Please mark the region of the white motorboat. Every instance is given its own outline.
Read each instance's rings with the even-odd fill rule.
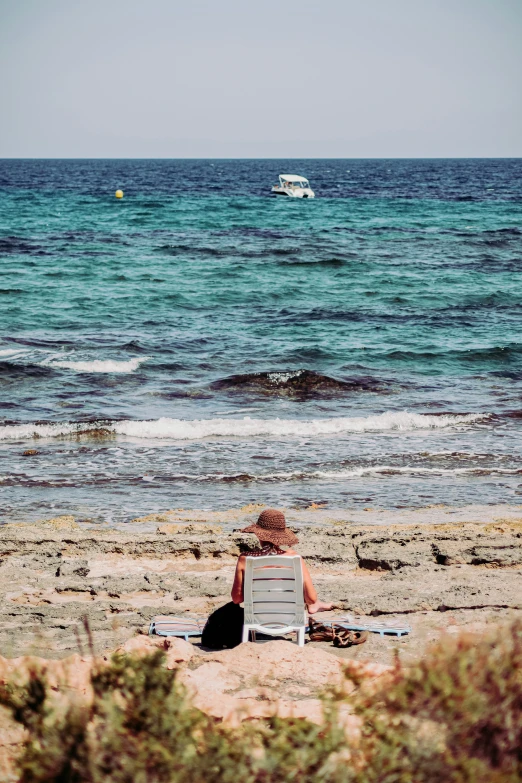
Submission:
[[[295,175],[289,175],[281,174],[279,177],[279,184],[272,187],[272,192],[277,195],[282,195],[297,198],[314,198],[315,196],[314,192],[310,187],[308,180],[303,177]]]

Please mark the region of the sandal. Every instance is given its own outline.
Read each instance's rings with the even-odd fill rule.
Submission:
[[[330,625],[326,625],[309,618],[309,637],[310,641],[321,642],[332,642],[334,638],[334,628]]]
[[[355,645],[363,644],[368,639],[369,633],[368,631],[362,631],[350,630],[337,626],[334,630],[333,645],[338,648],[346,648]]]

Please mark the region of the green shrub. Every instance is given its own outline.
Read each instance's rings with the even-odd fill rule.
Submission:
[[[301,719],[274,719],[244,723],[237,729],[228,728],[192,707],[174,673],[165,669],[161,651],[144,658],[116,655],[109,665],[94,668],[91,680],[95,698],[89,707],[65,692],[57,694],[49,688],[43,669],[33,669],[25,685],[8,684],[0,687],[0,701],[29,733],[18,764],[21,783],[199,783],[395,783],[514,783],[522,779],[522,624],[518,623],[489,639],[464,638],[439,644],[422,662],[405,671],[399,663],[377,692],[365,695],[363,687],[347,700],[362,720],[362,737],[350,747],[337,713],[339,704],[348,699],[340,693],[325,696],[325,719],[321,727]]]
[[[363,780],[367,783],[404,783],[452,781],[456,783],[514,783],[522,780],[522,623],[518,622],[509,627],[498,627],[494,636],[482,639],[469,635],[450,641],[446,638],[433,648],[428,656],[406,672],[397,664],[392,681],[387,688],[357,703],[356,709],[364,722],[364,737],[359,753],[366,765]]]

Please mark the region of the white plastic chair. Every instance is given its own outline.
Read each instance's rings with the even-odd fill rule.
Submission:
[[[307,621],[307,615],[304,601],[302,563],[300,556],[269,555],[261,557],[247,557],[244,582],[244,622],[242,634],[242,642],[248,642],[251,631],[255,642],[255,632],[276,636],[296,632],[298,646],[304,646],[304,637]]]

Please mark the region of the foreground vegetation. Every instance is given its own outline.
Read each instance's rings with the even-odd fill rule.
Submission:
[[[115,656],[109,665],[94,667],[91,680],[94,696],[88,703],[69,692],[50,689],[44,671],[35,667],[22,685],[11,682],[0,686],[0,702],[27,731],[27,739],[18,761],[20,783],[212,783],[397,783],[518,783],[522,778],[522,623],[517,623],[484,640],[464,636],[454,641],[443,640],[421,663],[405,671],[399,662],[375,692],[358,689],[348,698],[340,692],[325,696],[325,719],[321,727],[301,719],[275,719],[244,723],[237,729],[226,728],[191,706],[173,673],[163,666],[163,654],[159,651],[147,657]],[[361,721],[361,731],[347,733],[343,719],[346,702]]]

